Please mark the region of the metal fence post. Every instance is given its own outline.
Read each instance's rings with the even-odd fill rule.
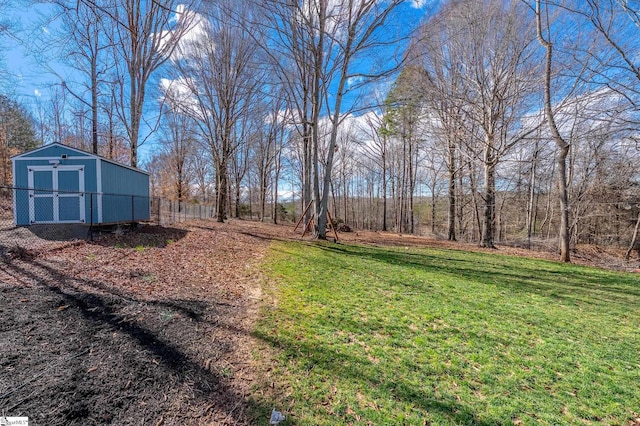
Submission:
[[[89,235],[90,241],[93,241],[93,193],[89,193],[90,203],[90,222]]]

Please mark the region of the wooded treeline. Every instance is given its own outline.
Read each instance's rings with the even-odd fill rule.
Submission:
[[[590,1],[565,2],[489,0],[445,2],[436,9],[421,9],[421,20],[413,2],[394,0],[189,1],[157,0],[56,0],[57,44],[47,39],[48,58],[40,57],[43,66],[54,57],[64,57],[75,71],[72,79],[59,75],[48,100],[34,106],[35,133],[42,142],[61,141],[140,166],[138,150],[143,143],[154,145],[143,166],[152,174],[154,195],[216,205],[216,218],[251,217],[263,220],[297,220],[309,204],[306,222],[313,217],[316,237],[325,238],[327,213],[357,229],[388,230],[404,233],[427,233],[452,240],[474,241],[489,248],[500,242],[528,246],[559,244],[562,260],[569,261],[568,247],[583,243],[631,248],[636,237],[640,220],[638,106],[640,90],[640,15],[630,2]]]

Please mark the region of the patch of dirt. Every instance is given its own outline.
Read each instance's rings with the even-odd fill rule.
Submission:
[[[267,368],[259,363],[266,346],[252,336],[261,301],[260,276],[256,267],[272,240],[301,240],[301,231],[295,232],[290,224],[278,226],[259,222],[237,221],[221,224],[209,220],[171,227],[145,226],[133,232],[101,237],[91,242],[79,241],[50,250],[19,253],[0,262],[0,409],[10,416],[28,416],[32,425],[140,424],[157,425],[240,425],[266,424],[270,407],[260,407],[251,396],[261,393],[259,377]],[[475,245],[435,240],[431,238],[380,232],[357,231],[337,234],[341,241],[365,244],[475,250],[556,260],[555,254],[500,246],[497,251],[479,248]],[[617,254],[581,247],[573,257],[578,263],[597,264]]]

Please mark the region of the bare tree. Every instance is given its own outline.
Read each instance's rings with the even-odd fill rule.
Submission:
[[[273,0],[255,2],[261,21],[252,23],[252,28],[263,29],[261,38],[255,37],[265,54],[283,96],[287,101],[287,107],[295,129],[300,139],[302,211],[308,206],[312,199],[312,158],[313,154],[312,131],[315,122],[313,118],[319,115],[313,111],[320,111],[322,99],[314,90],[314,73],[312,65],[319,48],[318,44],[325,39],[317,36],[313,18],[317,5],[315,1],[304,2],[300,1],[284,2]],[[305,224],[310,220],[311,212],[307,212]]]
[[[315,236],[326,240],[327,206],[329,200],[333,161],[338,134],[338,128],[346,111],[343,103],[346,94],[360,88],[363,84],[347,85],[348,81],[357,78],[367,82],[386,73],[398,64],[388,60],[385,67],[373,59],[369,70],[352,67],[354,61],[359,60],[373,54],[382,46],[391,46],[397,39],[394,34],[387,33],[382,36],[387,19],[402,2],[396,0],[389,2],[380,2],[372,0],[340,2],[336,3],[325,0],[281,2],[273,0],[265,2],[264,13],[267,17],[270,46],[277,46],[277,51],[286,57],[285,65],[296,70],[294,84],[287,84],[291,95],[301,93],[301,97],[289,96],[292,104],[297,106],[302,127],[302,135],[304,142],[303,194],[308,191],[307,175],[311,169],[310,185],[315,203],[314,212],[316,223]],[[322,135],[319,124],[323,114],[329,118],[331,125],[327,137],[326,157],[321,159],[319,154]],[[284,71],[279,74],[284,77],[289,73]]]
[[[5,13],[0,21],[0,35],[5,35],[10,32],[13,26],[13,22],[7,18],[11,15]],[[0,7],[4,10],[9,10],[12,4],[12,0],[0,0]]]
[[[259,197],[259,219],[263,222],[265,219],[267,210],[266,206],[269,189],[273,189],[271,194],[275,205],[277,198],[277,178],[273,175],[277,175],[282,152],[282,144],[284,129],[284,123],[282,115],[282,109],[284,102],[284,97],[275,96],[271,98],[271,102],[261,105],[265,112],[256,114],[256,118],[265,122],[259,125],[259,129],[255,134],[253,140],[252,152],[253,162],[256,167]],[[273,216],[273,221],[277,220],[276,216]],[[276,214],[273,208],[271,214]]]
[[[101,133],[104,140],[101,155],[116,161],[125,162],[129,157],[128,153],[126,156],[123,148],[125,143],[124,132],[116,116],[116,105],[117,97],[114,86],[110,86],[109,93],[104,96],[100,106],[102,110],[102,116],[106,118],[103,124],[103,129]]]
[[[382,3],[375,0],[364,0],[344,3],[332,10],[330,15],[326,15],[326,6],[323,14],[323,7],[318,8],[318,21],[320,30],[334,30],[327,36],[331,43],[330,49],[336,52],[336,57],[317,58],[314,64],[316,75],[316,83],[321,74],[336,82],[336,91],[331,104],[327,106],[331,123],[331,127],[323,180],[321,198],[316,200],[315,211],[317,222],[316,236],[320,239],[326,239],[327,209],[332,168],[340,123],[343,117],[344,97],[349,90],[346,82],[358,76],[370,80],[388,73],[390,69],[364,72],[351,69],[354,60],[375,52],[378,47],[395,42],[394,35],[388,33],[382,38],[383,29],[387,19],[402,2],[398,0]],[[398,64],[390,63],[392,69]],[[317,134],[314,141],[317,145]]]
[[[67,124],[65,118],[65,113],[67,106],[66,96],[67,91],[57,86],[55,86],[50,89],[51,94],[49,95],[50,101],[48,106],[50,123],[49,127],[53,142],[64,143],[67,138],[69,133]]]
[[[203,203],[209,203],[212,198],[212,183],[215,179],[212,168],[212,161],[210,157],[210,151],[199,139],[194,146],[194,154],[192,163],[194,178],[194,182],[197,192],[199,201]]]
[[[12,37],[16,29],[16,22],[11,19],[12,14],[8,13],[4,13],[0,19],[0,42],[1,43],[8,37]],[[14,0],[0,0],[0,10],[6,11],[8,10],[12,10]],[[0,76],[4,76],[8,75],[4,68],[2,52],[0,50]],[[7,78],[1,78],[0,87],[5,88],[9,79]],[[3,46],[0,44],[0,49]]]
[[[598,49],[589,49],[591,44],[585,47],[575,49],[585,53],[592,61],[583,61],[583,65],[589,68],[590,76],[597,75],[597,80],[590,79],[589,83],[604,84],[624,97],[636,111],[640,110],[640,63],[637,59],[637,39],[640,34],[640,13],[637,2],[626,0],[585,0],[587,1],[563,2],[558,6],[580,18],[595,31],[590,33],[595,38],[599,38],[602,43],[598,45]]]
[[[230,161],[229,168],[230,174],[228,195],[229,195],[228,205],[233,207],[233,217],[240,218],[243,212],[242,203],[243,182],[249,169],[250,151],[250,141],[256,132],[256,118],[248,114],[242,114],[239,118],[237,124],[234,128],[231,138],[234,146],[233,152],[230,156]]]
[[[534,9],[535,15],[538,41],[545,48],[544,79],[544,111],[548,126],[558,151],[557,160],[557,176],[559,200],[560,204],[560,231],[559,229],[560,242],[559,246],[560,252],[560,260],[564,262],[570,262],[570,242],[569,213],[570,209],[568,193],[567,162],[567,158],[570,149],[570,145],[561,135],[555,120],[555,116],[552,103],[553,98],[551,93],[552,81],[552,71],[554,46],[550,37],[550,24],[548,20],[543,21],[542,11],[543,12],[541,0],[536,0]]]
[[[380,181],[382,204],[382,212],[381,231],[388,231],[387,220],[388,174],[388,139],[391,134],[390,123],[384,108],[380,114],[373,112],[367,114],[364,119],[365,125],[360,130],[366,136],[366,140],[362,141],[361,151],[366,160],[364,167],[369,167],[370,163],[375,167],[380,175]]]
[[[425,72],[418,76],[423,77],[414,83],[422,91],[425,105],[428,111],[426,119],[430,121],[433,137],[443,145],[446,152],[445,158],[448,175],[448,195],[447,238],[451,241],[456,241],[456,207],[457,181],[461,166],[457,160],[459,150],[465,136],[464,109],[465,104],[464,66],[459,57],[463,40],[448,37],[446,13],[446,9],[432,17],[423,25],[411,50],[411,60],[424,67]]]
[[[272,207],[273,224],[277,224],[280,211],[279,196],[279,184],[281,175],[283,168],[283,152],[287,138],[287,134],[285,121],[280,118],[280,125],[274,129],[275,145],[275,156],[274,160],[272,182],[273,182],[272,189],[272,198],[273,202]]]
[[[117,112],[125,128],[129,140],[131,152],[131,166],[136,167],[138,163],[138,148],[141,143],[140,133],[145,103],[147,96],[147,86],[153,74],[169,60],[182,37],[190,30],[194,14],[188,9],[195,6],[193,1],[186,4],[183,0],[110,0],[110,6],[100,7],[100,11],[110,18],[114,31],[113,48],[116,64],[116,82],[119,89],[118,93]],[[96,7],[96,0],[80,0]]]
[[[502,158],[512,147],[536,128],[522,121],[523,112],[531,108],[531,100],[536,88],[533,79],[536,62],[531,44],[534,36],[526,30],[533,22],[526,17],[524,5],[496,0],[485,2],[451,2],[425,24],[412,52],[417,57],[416,62],[424,64],[425,70],[416,81],[416,86],[424,88],[432,117],[448,147],[449,191],[449,239],[455,239],[455,223],[452,219],[455,210],[456,162],[456,151],[461,143],[465,143],[471,155],[479,160],[483,168],[482,185],[481,246],[494,248],[496,212],[496,170]]]
[[[235,154],[240,143],[238,127],[248,118],[261,84],[261,77],[255,66],[257,49],[247,25],[242,25],[238,22],[250,16],[247,8],[232,1],[222,2],[206,10],[209,20],[202,21],[201,36],[198,40],[192,40],[185,44],[174,63],[180,76],[164,89],[167,97],[171,97],[171,103],[183,113],[193,117],[201,135],[207,143],[214,162],[216,179],[216,201],[217,221],[224,222],[228,207],[229,171],[231,156]]]
[[[532,34],[526,29],[532,21],[526,17],[524,8],[518,3],[505,6],[501,1],[491,2],[485,16],[468,23],[473,36],[465,59],[469,61],[466,76],[472,84],[469,91],[469,109],[466,115],[481,129],[481,157],[484,170],[483,183],[483,206],[481,246],[493,248],[495,235],[496,181],[496,168],[505,153],[524,138],[535,131],[535,126],[529,126],[522,121],[523,113],[532,105],[528,98],[534,91],[533,78],[536,59],[531,48]],[[468,16],[482,16],[482,10],[472,8]],[[490,30],[482,21],[487,20],[495,23]]]
[[[185,115],[173,111],[164,113],[162,130],[161,149],[165,156],[173,186],[175,199],[181,202],[185,202],[189,198],[192,178],[191,169],[191,163],[194,152],[194,132],[192,119]]]
[[[109,26],[104,26],[105,14],[101,11],[106,5],[104,0],[89,3],[80,1],[62,0],[55,0],[57,14],[61,16],[62,26],[61,32],[56,43],[60,48],[59,53],[75,71],[72,78],[61,76],[47,64],[44,65],[60,79],[63,88],[90,111],[91,131],[91,149],[93,153],[98,154],[99,134],[98,135],[100,104],[101,87],[105,82],[105,77],[112,63],[107,57],[110,47],[110,38],[103,35],[109,33]],[[75,81],[78,76],[82,76],[85,81]],[[50,50],[50,45],[45,47]]]

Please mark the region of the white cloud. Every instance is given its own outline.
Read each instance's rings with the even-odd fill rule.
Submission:
[[[193,81],[181,77],[174,80],[163,78],[160,81],[160,88],[163,94],[163,98],[171,107],[195,117],[199,117],[202,113],[197,100],[193,94]]]
[[[179,40],[177,49],[173,52],[172,59],[174,61],[182,59],[186,56],[198,56],[199,44],[204,42],[209,38],[208,33],[208,22],[206,17],[193,11],[188,10],[181,4],[177,9],[175,21],[188,26],[186,30]]]
[[[364,77],[358,76],[356,77],[352,77],[347,80],[347,87],[351,87],[358,84],[363,82],[364,81]]]
[[[295,194],[290,190],[278,190],[278,198],[279,202],[284,202],[291,201],[293,198]]]
[[[413,8],[420,9],[426,6],[428,2],[428,0],[412,0],[411,3],[411,5]]]
[[[41,92],[37,89],[34,90],[34,94],[36,97],[40,97],[42,96]]]

